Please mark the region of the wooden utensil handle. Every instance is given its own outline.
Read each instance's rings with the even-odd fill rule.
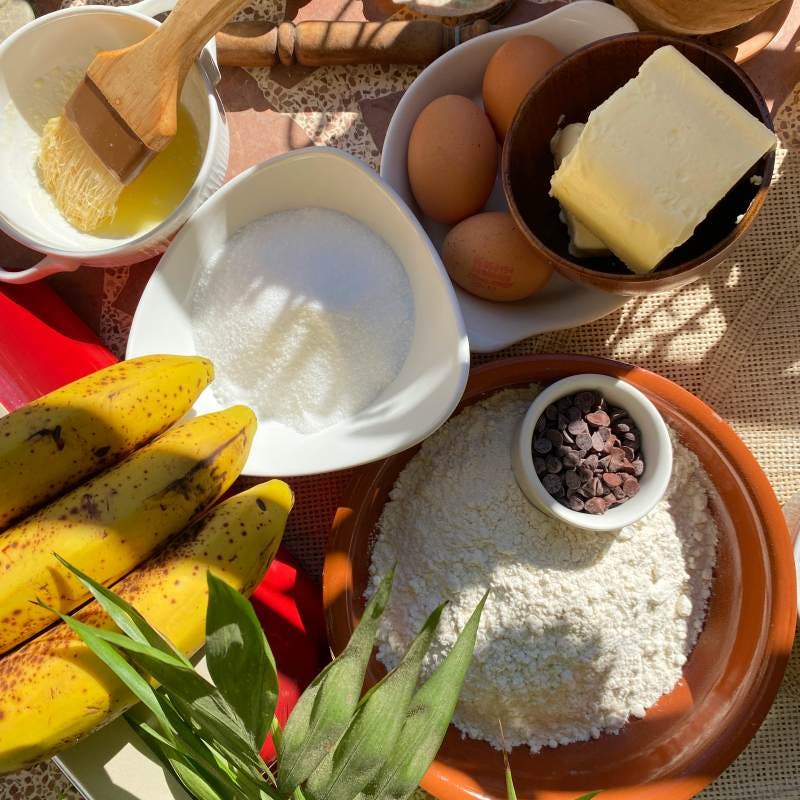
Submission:
[[[141,41],[125,49],[100,52],[88,67],[87,75],[112,106],[118,110],[127,124],[150,150],[161,151],[176,133],[178,100],[189,70],[202,48],[244,4],[247,0],[179,0],[167,19],[158,29]]]
[[[380,22],[306,21],[296,24],[285,22],[276,27],[262,22],[241,22],[228,25],[217,36],[217,52],[219,64],[229,66],[270,67],[280,63],[287,65],[298,64],[307,66],[348,65],[372,63],[426,65],[458,43],[489,31],[489,24],[483,19],[457,30],[433,20],[412,20]]]
[[[244,5],[246,0],[179,0],[173,10],[159,29],[147,41],[152,53],[163,70],[168,71],[177,68],[181,83],[204,46],[235,14]]]

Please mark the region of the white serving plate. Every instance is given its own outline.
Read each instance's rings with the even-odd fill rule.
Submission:
[[[414,300],[415,326],[409,354],[397,378],[363,411],[315,434],[303,435],[273,421],[261,420],[243,474],[263,476],[311,474],[343,469],[386,457],[421,442],[449,417],[462,395],[469,371],[469,346],[455,294],[438,255],[413,213],[389,186],[359,160],[333,148],[315,147],[284,154],[247,170],[218,191],[189,221],[168,248],[144,291],[133,320],[126,357],[157,353],[196,354],[189,313],[192,284],[199,269],[236,230],[256,219],[281,210],[309,207],[331,208],[350,215],[380,235],[395,252],[407,272]],[[209,387],[193,406],[197,414],[218,411],[221,407]]]
[[[592,42],[613,35],[638,31],[637,26],[626,14],[613,6],[596,0],[578,0],[534,21],[483,35],[452,49],[427,67],[404,94],[391,120],[384,145],[380,171],[382,176],[415,212],[438,250],[449,228],[422,215],[413,198],[407,177],[407,145],[413,125],[423,108],[438,97],[447,94],[460,94],[471,98],[481,105],[481,86],[486,65],[496,50],[506,41],[520,35],[537,35],[548,40],[566,54]],[[573,283],[555,273],[544,289],[529,299],[510,303],[499,303],[483,300],[456,288],[472,352],[492,352],[534,335],[584,324],[609,314],[623,304],[627,298]],[[508,210],[498,178],[486,210]]]

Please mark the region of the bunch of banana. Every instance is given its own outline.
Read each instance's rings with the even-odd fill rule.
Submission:
[[[115,463],[165,430],[188,412],[199,395],[213,379],[213,366],[206,358],[158,355],[133,359],[115,364],[42,397],[0,419],[0,529],[104,468]]]
[[[198,417],[176,426],[113,467],[96,476],[0,535],[0,654],[32,636],[54,621],[50,612],[32,603],[37,599],[65,614],[89,599],[85,587],[52,557],[55,552],[102,583],[111,584],[129,572],[209,507],[231,486],[245,464],[256,425],[254,413],[243,405]]]
[[[243,593],[249,593],[261,579],[278,547],[293,500],[290,488],[281,481],[274,480],[258,485],[220,504],[186,531],[164,551],[114,586],[114,591],[137,608],[151,625],[188,656],[197,651],[204,641],[207,594],[207,568]],[[134,697],[74,633],[61,623],[0,660],[0,774],[21,769],[50,756],[123,713],[135,703]],[[73,616],[95,627],[114,628],[114,624],[94,601]]]
[[[241,405],[176,424],[213,377],[212,363],[197,357],[151,356],[117,364],[44,397],[0,420],[0,773],[14,771],[42,759],[107,722],[132,705],[133,698],[99,660],[54,615],[33,600],[94,625],[114,627],[88,593],[54,553],[133,602],[152,624],[188,655],[203,645],[208,569],[246,593],[261,579],[277,548],[293,501],[289,488],[278,480],[262,484],[209,510],[237,478],[247,460],[257,421],[251,410]]]

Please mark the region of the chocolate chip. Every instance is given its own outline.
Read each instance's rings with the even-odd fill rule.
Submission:
[[[559,414],[557,420],[558,429],[563,433],[567,428],[569,424],[569,420],[567,418],[564,414]]]
[[[574,400],[574,404],[584,413],[590,412],[597,402],[593,392],[587,391],[582,391],[575,396]]]
[[[624,494],[628,497],[632,497],[636,495],[640,489],[640,485],[638,480],[634,477],[627,477],[622,486]]]
[[[582,419],[583,415],[580,409],[576,406],[571,406],[566,410],[566,415],[570,422],[574,422]]]
[[[559,473],[562,469],[562,465],[561,460],[557,457],[553,455],[548,455],[545,460],[546,462],[546,469],[548,473],[554,474]]]
[[[559,475],[548,473],[542,479],[542,483],[546,491],[553,496],[559,496],[563,494],[564,490],[561,477]]]
[[[535,432],[540,435],[546,429],[547,421],[546,417],[541,416],[538,420],[535,426]]]
[[[584,418],[589,424],[598,427],[607,427],[610,423],[610,419],[607,413],[601,410],[600,410],[586,414]]]
[[[550,440],[542,437],[535,440],[533,446],[534,451],[539,454],[544,455],[550,452],[552,448],[552,444]]]
[[[591,514],[603,514],[606,510],[606,505],[603,499],[599,497],[594,497],[588,500],[587,501],[584,506],[585,511]]]
[[[563,465],[567,468],[572,467],[577,467],[580,463],[581,459],[578,453],[574,451],[562,455],[562,461]]]
[[[632,447],[626,446],[622,448],[626,458],[630,461],[632,461],[636,458],[635,453]]]
[[[644,464],[641,459],[637,459],[632,462],[634,476],[639,477],[644,473]]]
[[[533,460],[534,469],[537,475],[542,475],[546,470],[546,463],[544,459],[540,457],[534,457]]]
[[[575,444],[580,450],[584,451],[588,451],[592,446],[592,437],[587,433],[581,433],[575,436]]]
[[[592,481],[592,486],[591,491],[594,496],[601,496],[605,493],[605,489],[602,482],[599,478],[595,477]]]
[[[556,402],[557,409],[561,412],[566,412],[567,409],[572,406],[573,402],[571,397],[567,396],[560,399]]]
[[[545,432],[544,436],[555,446],[557,447],[563,444],[563,436],[558,430],[550,429]]]
[[[596,454],[592,454],[587,456],[584,463],[588,467],[593,470],[597,469],[599,464],[599,459]]]
[[[614,425],[613,428],[614,432],[618,434],[624,434],[630,432],[630,427],[627,423],[619,422]]]
[[[558,411],[555,405],[550,405],[546,407],[544,414],[547,420],[552,421],[556,421],[558,418]]]
[[[575,490],[579,488],[581,484],[581,480],[578,474],[575,470],[570,470],[564,473],[564,477],[565,483],[567,490]]]
[[[603,452],[604,445],[604,441],[600,435],[596,430],[591,436],[591,449],[598,453]]]
[[[607,426],[602,426],[598,428],[597,433],[601,438],[603,442],[607,441],[612,435],[611,431]]]
[[[589,430],[587,423],[581,419],[569,422],[566,430],[572,435],[576,437],[581,434],[588,434]]]
[[[604,473],[602,477],[603,482],[609,487],[612,488],[622,485],[623,480],[621,476],[615,473]]]
[[[576,495],[572,495],[567,497],[564,503],[567,507],[574,511],[583,511],[585,507],[584,501],[580,497]]]

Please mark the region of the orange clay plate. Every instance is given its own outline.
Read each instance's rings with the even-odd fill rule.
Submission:
[[[518,795],[526,800],[572,800],[585,791],[603,788],[602,800],[688,800],[711,782],[734,760],[757,731],[779,688],[793,641],[796,615],[793,553],[783,514],[763,471],[733,430],[704,403],[671,381],[642,369],[609,360],[569,355],[542,355],[500,361],[473,370],[460,408],[500,389],[534,382],[545,383],[580,372],[596,372],[625,378],[647,394],[685,443],[697,454],[716,488],[713,510],[721,533],[717,569],[706,625],[685,667],[682,681],[640,720],[630,722],[619,734],[531,754],[526,748],[516,748],[510,757]],[[355,479],[347,505],[337,511],[325,564],[323,587],[329,637],[334,654],[342,650],[362,612],[372,534],[393,482],[417,448],[363,468]],[[505,799],[502,756],[485,743],[465,739],[451,726],[439,754],[421,785],[440,800]],[[384,671],[373,658],[369,679],[373,683]]]

